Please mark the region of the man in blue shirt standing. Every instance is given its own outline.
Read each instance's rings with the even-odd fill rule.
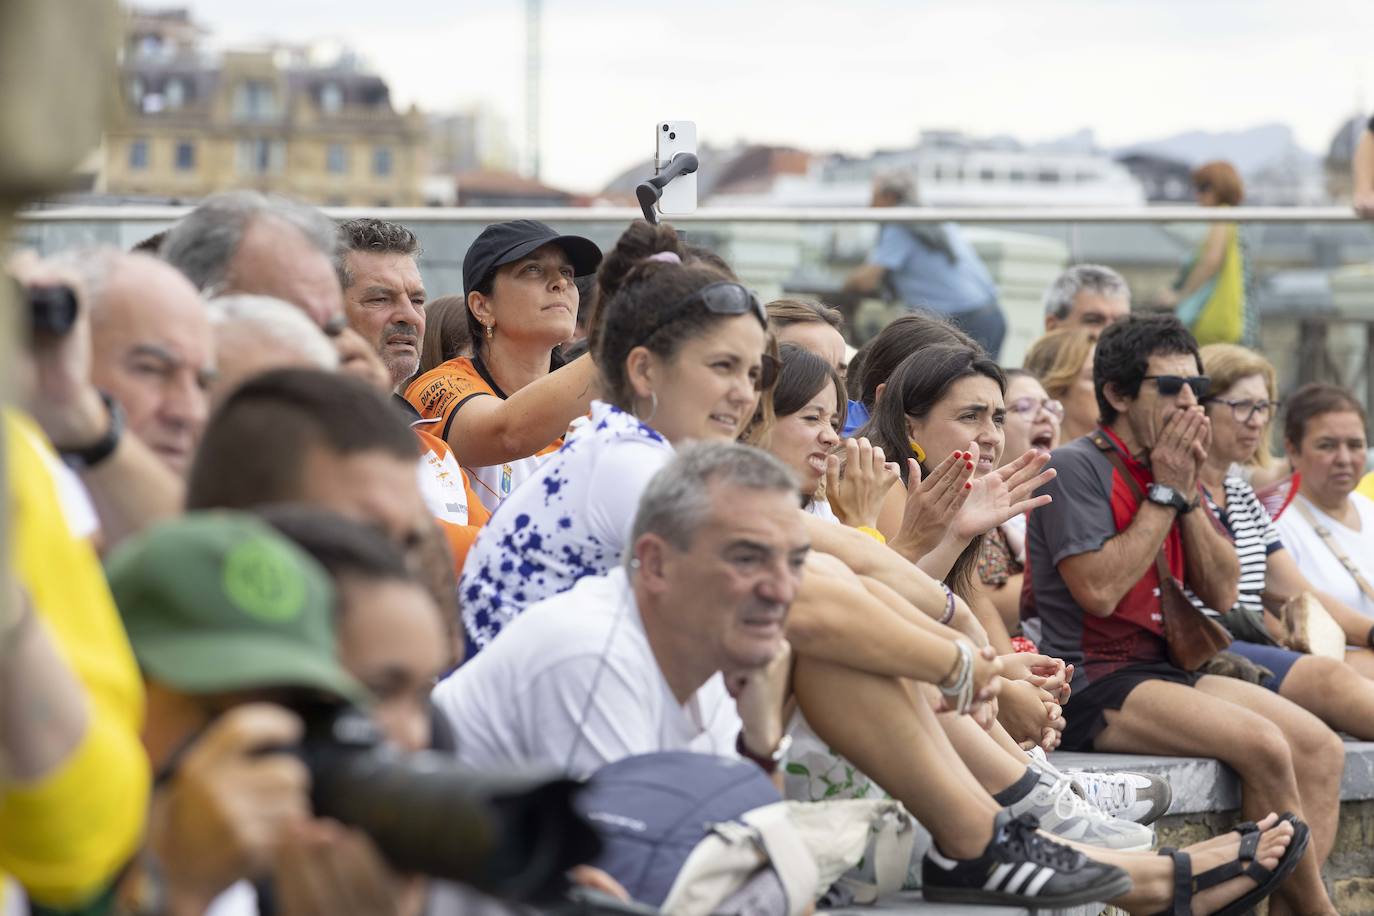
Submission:
[[[925,309],[946,317],[979,342],[993,359],[997,359],[1006,330],[1006,321],[998,303],[998,290],[988,270],[955,223],[891,223],[882,224],[878,242],[865,264],[852,271],[845,283],[846,290],[871,294],[884,291],[911,310]],[[871,207],[911,206],[915,204],[915,185],[905,173],[888,173],[875,178]]]

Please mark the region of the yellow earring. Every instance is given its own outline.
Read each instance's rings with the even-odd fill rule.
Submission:
[[[914,440],[909,440],[909,445],[918,462],[924,463],[926,458],[924,451],[918,443]]]
[[[493,325],[485,325],[485,335],[486,339],[490,340],[494,337]]]

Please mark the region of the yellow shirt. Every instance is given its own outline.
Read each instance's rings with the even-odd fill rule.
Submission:
[[[1374,471],[1365,475],[1358,486],[1356,491],[1370,499],[1374,500]]]
[[[0,785],[0,877],[11,874],[34,901],[54,907],[76,906],[104,890],[133,856],[141,842],[150,788],[150,766],[140,738],[144,708],[142,680],[94,549],[89,540],[73,533],[63,507],[56,476],[57,461],[37,427],[19,413],[2,411],[11,520],[12,558],[16,575],[61,655],[85,687],[90,710],[86,735],[72,756],[55,771],[36,783]]]

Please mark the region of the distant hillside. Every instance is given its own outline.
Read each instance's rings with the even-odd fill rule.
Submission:
[[[1292,161],[1294,154],[1301,161],[1317,162],[1319,156],[1301,148],[1288,125],[1275,123],[1242,130],[1215,132],[1191,131],[1160,139],[1138,142],[1110,151],[1115,155],[1146,153],[1175,159],[1194,166],[1213,159],[1223,159],[1232,162],[1243,173],[1249,174],[1282,160]]]

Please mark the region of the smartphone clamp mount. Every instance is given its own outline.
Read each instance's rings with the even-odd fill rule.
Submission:
[[[665,166],[660,166],[659,173],[636,186],[635,192],[645,219],[652,225],[657,225],[659,221],[654,206],[660,199],[663,189],[676,177],[696,172],[699,164],[697,156],[691,153],[682,152],[675,155]]]

